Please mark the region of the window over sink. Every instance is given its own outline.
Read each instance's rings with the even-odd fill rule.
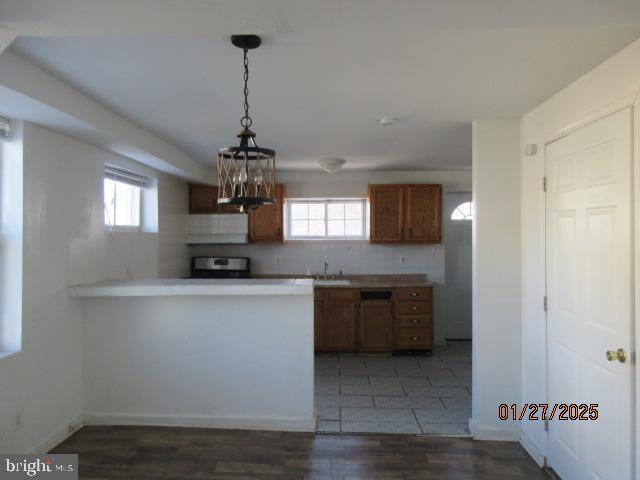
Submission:
[[[365,240],[367,233],[366,223],[367,213],[367,199],[287,199],[285,204],[286,220],[286,240]]]

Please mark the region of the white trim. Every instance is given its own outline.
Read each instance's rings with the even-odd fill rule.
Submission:
[[[624,95],[593,110],[587,114],[575,121],[559,127],[551,129],[543,134],[543,143],[546,145],[566,136],[587,125],[595,122],[609,115],[628,107],[632,107],[638,104],[637,99],[639,92],[633,92]]]
[[[306,418],[275,418],[253,417],[224,417],[189,415],[150,415],[110,414],[86,414],[84,420],[84,425],[124,425],[189,427],[264,430],[291,431],[316,432],[316,417]]]
[[[29,453],[38,454],[42,454],[47,453],[85,425],[84,421],[84,417],[81,415],[59,429],[39,443],[29,451]]]
[[[501,429],[493,427],[486,427],[478,426],[473,419],[470,419],[469,426],[475,440],[492,441],[502,441],[517,442],[520,440],[519,436],[519,432],[512,429]]]
[[[634,99],[633,108],[633,130],[632,134],[633,146],[633,162],[634,176],[633,195],[634,249],[633,253],[634,257],[634,295],[635,299],[634,312],[634,317],[632,325],[635,335],[633,352],[637,355],[638,347],[640,344],[640,328],[638,328],[637,316],[637,312],[640,312],[640,90]],[[640,405],[640,369],[637,368],[637,360],[634,365],[635,369],[635,388],[636,394],[634,407],[635,421],[635,454],[634,458],[635,466],[635,478],[640,478],[640,415],[638,415],[638,409]]]
[[[546,466],[546,457],[544,453],[540,447],[531,438],[524,430],[520,430],[520,438],[519,442],[522,446],[527,452],[541,468]]]

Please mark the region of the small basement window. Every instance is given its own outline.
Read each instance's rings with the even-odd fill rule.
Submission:
[[[141,190],[147,186],[148,180],[144,177],[128,172],[110,167],[105,169],[104,188],[105,226],[114,229],[131,229],[138,230],[141,226],[141,211],[142,207],[141,203]]]
[[[286,199],[286,238],[290,240],[334,240],[347,239],[362,240],[366,239],[366,199]]]

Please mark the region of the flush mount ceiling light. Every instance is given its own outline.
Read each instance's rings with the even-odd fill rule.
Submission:
[[[326,172],[331,174],[336,172],[342,168],[346,162],[346,159],[336,158],[326,158],[318,160],[318,162],[321,168]]]
[[[240,140],[240,146],[220,148],[218,155],[218,203],[238,206],[241,212],[245,213],[250,209],[254,209],[262,205],[275,204],[275,150],[259,147],[255,141],[256,134],[250,130],[253,121],[249,115],[248,92],[248,82],[249,74],[247,50],[258,48],[262,42],[258,35],[232,35],[231,40],[233,45],[244,50],[244,115],[240,121],[242,129],[237,136]]]

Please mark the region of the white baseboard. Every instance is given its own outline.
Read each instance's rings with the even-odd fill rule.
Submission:
[[[311,418],[260,418],[238,417],[221,417],[174,415],[133,415],[125,414],[121,415],[107,414],[84,414],[84,425],[124,425],[157,426],[174,426],[187,427],[265,430],[290,431],[315,432],[316,428],[316,420],[315,416]]]
[[[520,443],[523,447],[541,468],[545,466],[546,462],[546,457],[539,447],[524,430],[520,429]]]
[[[469,421],[469,429],[472,435],[475,440],[500,441],[506,441],[515,442],[519,441],[519,432],[511,429],[502,429],[491,427],[479,426],[472,417]]]
[[[62,427],[31,449],[29,453],[38,454],[46,453],[62,442],[74,433],[84,425],[84,419],[81,414],[79,417]]]

